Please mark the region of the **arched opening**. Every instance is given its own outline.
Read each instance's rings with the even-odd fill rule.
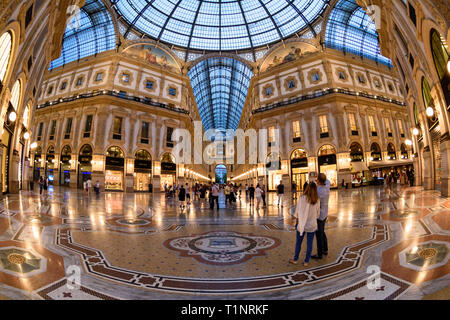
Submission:
[[[55,150],[54,146],[50,146],[47,150],[46,156],[45,167],[45,176],[47,176],[49,184],[53,184],[54,179],[55,159]]]
[[[21,84],[20,80],[16,80],[11,90],[11,96],[10,103],[14,109],[14,111],[17,111],[19,103],[21,91]]]
[[[42,149],[41,147],[37,147],[35,152],[34,155],[33,177],[33,181],[38,181],[41,175],[42,161]]]
[[[324,145],[319,149],[318,154],[318,159],[319,173],[324,173],[327,177],[330,182],[331,187],[337,187],[337,162],[336,149],[331,145]]]
[[[401,145],[401,159],[408,159],[409,157],[408,158],[408,153],[406,145],[403,142]]]
[[[10,32],[5,32],[0,38],[0,92],[2,91],[5,79],[5,77],[9,67],[12,49],[12,37]]]
[[[110,191],[124,191],[124,168],[125,160],[124,153],[121,148],[116,146],[112,146],[106,151],[105,172],[105,190]]]
[[[152,160],[151,156],[149,152],[145,150],[140,150],[135,153],[134,172],[134,190],[143,192],[147,191],[151,192],[152,190],[151,182],[152,170]]]
[[[307,154],[305,150],[301,149],[297,149],[292,152],[291,157],[291,183],[294,184],[295,182],[296,191],[303,191],[303,186],[308,179],[308,175],[309,171]]]
[[[91,146],[89,145],[84,145],[80,150],[78,162],[79,162],[78,169],[78,188],[83,188],[83,182],[92,179],[92,167],[93,151]]]
[[[159,190],[165,190],[169,188],[170,186],[174,186],[176,182],[176,175],[177,165],[176,165],[174,156],[170,153],[166,152],[161,158],[161,181],[160,179],[161,189]]]
[[[392,143],[389,143],[387,147],[387,159],[390,160],[396,160],[397,158],[395,147]]]
[[[61,152],[60,169],[60,185],[67,186],[71,185],[70,184],[70,180],[71,160],[71,155],[72,151],[70,147],[71,146],[65,145],[67,146],[64,146]]]
[[[276,153],[270,153],[267,158],[266,165],[266,177],[268,189],[270,191],[274,191],[282,179],[281,162],[281,157]]]
[[[364,173],[369,171],[364,161],[364,155],[362,146],[357,142],[352,142],[349,149],[351,162],[350,167],[352,184],[355,186],[360,186],[366,183],[367,181]]]
[[[370,160],[373,161],[381,161],[382,159],[382,154],[380,146],[379,147],[378,143],[372,143],[371,146],[371,156]]]
[[[422,92],[424,104],[426,109],[429,133],[432,147],[432,151],[431,153],[434,165],[434,188],[440,191],[441,177],[440,173],[442,169],[441,165],[440,142],[441,135],[440,130],[439,122],[434,103],[433,99],[431,95],[431,89],[429,83],[424,76],[422,79]]]
[[[353,142],[350,146],[350,156],[351,162],[360,162],[364,161],[364,157],[363,150],[362,146],[358,143],[357,142]]]
[[[449,57],[448,48],[441,36],[435,29],[432,29],[430,33],[430,43],[432,55],[435,67],[441,83],[442,89],[444,93],[447,108],[450,109],[450,64]]]
[[[226,184],[227,182],[227,168],[225,165],[221,164],[220,164],[216,166],[215,171],[215,182],[221,184]]]

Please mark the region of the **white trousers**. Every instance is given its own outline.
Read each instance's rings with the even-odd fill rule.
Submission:
[[[281,205],[279,204],[283,205],[284,195],[285,194],[278,194],[278,205]]]

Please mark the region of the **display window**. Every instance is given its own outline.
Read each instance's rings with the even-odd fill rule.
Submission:
[[[135,191],[149,191],[149,185],[151,182],[151,174],[149,173],[144,173],[136,172],[134,175],[134,187]]]
[[[108,190],[113,190],[122,191],[123,189],[123,171],[107,170],[106,169],[105,176],[105,189]]]
[[[170,186],[174,186],[175,180],[175,175],[163,174],[161,174],[161,189],[162,191],[165,190],[166,186],[168,189]]]

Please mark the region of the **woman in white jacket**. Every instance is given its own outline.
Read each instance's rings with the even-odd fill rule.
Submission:
[[[306,256],[303,265],[308,266],[311,255],[315,232],[317,229],[317,220],[320,214],[320,203],[317,190],[317,186],[314,182],[310,182],[304,191],[298,202],[295,213],[296,221],[296,243],[294,259],[289,260],[290,263],[297,264],[301,248],[301,244],[306,233],[307,236],[307,247]]]

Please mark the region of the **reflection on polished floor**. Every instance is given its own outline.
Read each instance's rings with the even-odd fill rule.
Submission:
[[[182,213],[175,200],[167,199],[161,194],[135,194],[111,193],[86,195],[73,189],[56,188],[45,195],[25,191],[17,195],[7,195],[2,201],[0,210],[0,299],[168,299],[187,298],[244,299],[248,298],[299,299],[415,299],[429,298],[448,299],[449,286],[450,198],[441,198],[438,192],[398,186],[390,191],[380,187],[368,187],[349,190],[332,191],[327,232],[330,247],[328,256],[305,267],[287,263],[293,254],[295,235],[291,213],[296,202],[288,199],[283,208],[276,206],[275,194],[269,194],[268,207],[257,210],[249,206],[244,195],[235,208],[209,210],[209,204],[195,201]],[[367,281],[374,273],[379,275],[378,282]]]

